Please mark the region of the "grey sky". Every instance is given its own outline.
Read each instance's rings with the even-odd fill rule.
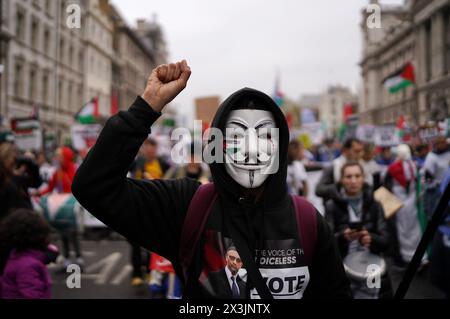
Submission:
[[[181,109],[183,113],[190,114],[196,97],[212,95],[219,95],[222,100],[236,90],[246,86],[256,88],[269,94],[273,92],[277,69],[280,74],[281,89],[289,98],[297,100],[303,93],[319,93],[330,84],[340,84],[350,86],[354,91],[360,84],[360,71],[358,65],[361,55],[361,35],[360,31],[361,11],[367,4],[369,0],[229,0],[225,1],[211,0],[164,0],[113,0],[130,24],[134,25],[136,18],[151,18],[153,13],[157,14],[159,23],[162,25],[168,44],[170,62],[185,58],[190,65],[193,73],[187,88],[174,102],[177,109]],[[400,4],[403,0],[383,0],[387,4]]]

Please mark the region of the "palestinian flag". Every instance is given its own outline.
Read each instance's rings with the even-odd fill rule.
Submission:
[[[348,103],[344,105],[344,121],[346,124],[350,124],[348,122],[349,118],[353,115],[353,108],[352,104]]]
[[[338,129],[337,135],[339,141],[344,141],[345,137],[346,138],[351,125],[350,125],[349,121],[353,115],[353,108],[352,104],[348,103],[344,105],[343,116],[343,121]]]
[[[80,110],[75,116],[76,120],[82,124],[91,124],[96,123],[99,116],[99,108],[98,97],[94,97],[91,101],[84,105]]]
[[[345,138],[347,131],[347,127],[346,123],[341,123],[341,124],[338,129],[337,136],[339,141],[343,142]]]
[[[402,140],[403,140],[405,134],[406,122],[403,115],[401,115],[397,123],[396,128],[396,133],[401,141]]]
[[[227,154],[233,155],[240,151],[240,148],[238,144],[233,141],[224,141],[224,145],[223,146]]]
[[[412,131],[411,127],[404,117],[405,116],[401,115],[396,125],[396,134],[400,141],[406,142],[410,142],[412,138]]]
[[[387,88],[390,93],[396,93],[415,83],[414,66],[410,63],[408,63],[398,72],[388,77],[382,84]]]

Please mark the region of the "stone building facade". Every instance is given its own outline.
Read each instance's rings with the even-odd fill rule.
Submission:
[[[60,143],[70,136],[70,127],[74,122],[74,116],[84,104],[98,96],[100,116],[106,117],[110,115],[112,103],[125,109],[144,88],[150,71],[156,64],[166,62],[167,54],[164,38],[160,27],[154,22],[139,21],[136,29],[131,28],[108,0],[9,0],[1,1],[0,58],[0,114],[3,119],[3,125],[8,126],[10,118],[30,116],[34,111],[39,110],[39,117],[46,134],[53,135]],[[70,22],[77,9],[81,15],[79,28],[71,26]]]
[[[450,32],[450,23],[449,19],[450,1],[446,0],[406,0],[402,6],[381,6],[381,28],[369,28],[366,22],[370,14],[363,10],[363,17],[361,25],[363,38],[363,57],[360,64],[362,73],[363,85],[360,104],[360,114],[362,122],[379,124],[388,123],[395,123],[402,114],[411,124],[418,125],[431,121],[443,120],[448,117],[450,108]],[[392,95],[383,85],[384,80],[401,69],[406,63],[411,63],[415,71],[416,84]],[[371,3],[378,4],[378,0]]]

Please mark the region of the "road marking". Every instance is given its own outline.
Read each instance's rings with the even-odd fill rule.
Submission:
[[[133,267],[129,264],[128,264],[124,266],[121,271],[111,282],[112,285],[120,285],[125,278],[129,276],[132,272]]]
[[[120,260],[123,254],[119,252],[115,252],[102,259],[86,268],[86,273],[81,276],[88,279],[95,279],[95,283],[101,285],[105,284],[108,278],[111,274],[113,270],[116,265]],[[99,270],[98,274],[92,274],[95,270]]]

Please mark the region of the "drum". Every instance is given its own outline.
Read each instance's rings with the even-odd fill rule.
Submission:
[[[368,277],[374,278],[383,276],[386,272],[386,263],[383,257],[373,254],[367,250],[358,250],[349,254],[345,257],[343,262],[346,273],[350,279],[357,281],[366,281]]]

